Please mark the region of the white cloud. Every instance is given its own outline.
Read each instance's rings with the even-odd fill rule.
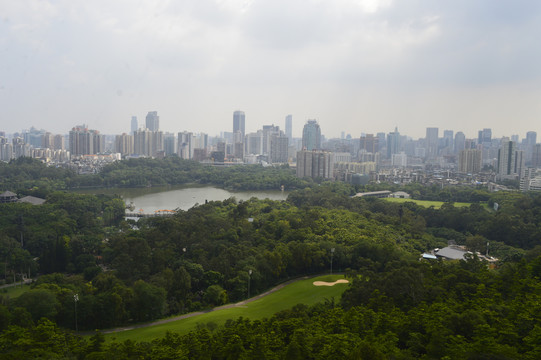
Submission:
[[[466,100],[459,93],[468,93],[482,105],[490,99],[507,105],[512,110],[519,101],[517,97],[497,99],[504,93],[493,88],[532,89],[537,95],[541,73],[538,64],[541,60],[536,37],[540,30],[540,5],[520,2],[456,1],[297,0],[251,1],[246,0],[150,1],[0,0],[1,15],[0,22],[0,103],[5,117],[25,119],[16,123],[2,121],[3,126],[42,127],[41,122],[46,120],[54,131],[64,131],[79,122],[96,123],[105,132],[124,131],[132,114],[144,116],[147,110],[157,110],[162,114],[162,123],[170,130],[178,131],[195,124],[208,133],[229,129],[230,113],[237,108],[247,109],[254,118],[248,127],[281,121],[284,114],[293,112],[299,127],[305,116],[328,119],[338,115],[344,121],[333,120],[333,131],[338,125],[353,133],[360,133],[369,124],[359,123],[358,119],[380,119],[381,131],[391,128],[404,117],[416,122],[420,128],[444,115],[430,116],[424,97],[428,96],[442,109],[451,104]],[[471,101],[469,113],[495,115],[487,110],[473,108],[477,101]],[[489,97],[471,89],[486,89]],[[17,106],[24,98],[25,108]],[[194,119],[188,123],[177,119]]]

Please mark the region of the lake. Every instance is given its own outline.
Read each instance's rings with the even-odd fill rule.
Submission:
[[[134,208],[134,212],[153,213],[158,210],[187,210],[197,204],[203,204],[207,201],[222,201],[234,196],[237,200],[248,200],[253,197],[261,199],[268,198],[272,200],[286,200],[289,192],[275,191],[271,190],[265,191],[244,191],[234,192],[210,186],[170,186],[166,187],[136,188],[113,188],[91,189],[76,191],[80,193],[105,194],[118,194],[123,198],[127,205],[133,204]]]

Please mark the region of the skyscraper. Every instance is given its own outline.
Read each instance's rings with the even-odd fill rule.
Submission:
[[[503,138],[501,144],[501,146],[498,152],[498,175],[499,179],[514,179],[522,175],[522,170],[524,167],[524,162],[523,151],[516,150],[516,143],[513,141],[511,141],[507,138]]]
[[[235,111],[233,115],[233,133],[235,133],[239,130],[242,135],[243,140],[244,139],[245,133],[245,113],[242,111]]]
[[[302,144],[302,148],[310,151],[313,150],[317,150],[321,149],[321,130],[319,125],[316,120],[308,120],[303,129]]]
[[[387,137],[387,156],[390,160],[391,159],[393,154],[395,154],[399,153],[401,146],[400,142],[401,138],[399,133],[397,127],[395,127],[395,131],[388,134]]]
[[[138,123],[137,118],[136,116],[132,116],[131,121],[131,133],[133,136],[134,132],[138,129]]]
[[[465,149],[465,140],[466,140],[465,136],[463,132],[460,131],[455,134],[454,143],[454,147],[455,153],[461,153],[459,152]]]
[[[484,147],[489,147],[492,140],[491,137],[491,129],[489,128],[484,128],[483,130],[479,130],[478,135],[478,144],[483,144],[486,146]]]
[[[536,140],[537,134],[535,131],[528,131],[526,134],[526,145],[530,145],[532,146],[536,144]]]
[[[292,136],[292,115],[290,114],[291,115],[287,115],[285,119],[285,131],[286,135],[288,138],[290,143],[291,143],[293,139]]]
[[[157,111],[149,111],[146,117],[146,128],[150,130],[151,131],[158,131],[159,129],[159,116],[157,115]]]
[[[426,127],[426,155],[428,159],[433,159],[437,157],[438,153],[438,135],[439,129],[437,128],[428,127],[427,129]]]
[[[450,149],[452,152],[452,150],[454,146],[453,138],[454,136],[453,130],[444,130],[443,133],[443,146]]]
[[[541,144],[535,144],[533,150],[531,165],[532,167],[537,168],[541,167]]]

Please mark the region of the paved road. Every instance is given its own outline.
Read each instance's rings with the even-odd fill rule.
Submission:
[[[148,327],[167,323],[177,321],[183,319],[189,318],[211,312],[236,307],[241,307],[248,303],[255,301],[281,289],[285,286],[294,282],[307,279],[312,277],[321,276],[319,275],[315,275],[313,276],[307,276],[287,281],[267,291],[249,299],[233,304],[229,304],[203,311],[195,312],[174,317],[160,320],[154,322],[136,325],[128,327],[122,327],[106,330],[100,331],[104,334],[118,333],[119,332]],[[89,335],[95,333],[88,333]]]

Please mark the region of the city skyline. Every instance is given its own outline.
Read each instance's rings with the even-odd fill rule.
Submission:
[[[293,133],[298,137],[306,119],[317,119],[327,137],[340,137],[340,131],[351,134],[389,131],[395,127],[413,137],[422,137],[425,128],[458,129],[471,136],[481,128],[495,128],[494,137],[541,130],[541,70],[538,65],[541,55],[535,35],[541,31],[541,3],[508,1],[444,2],[421,1],[410,3],[387,0],[347,0],[332,2],[304,0],[260,2],[242,0],[166,2],[142,1],[135,6],[129,1],[110,2],[98,1],[83,3],[23,0],[15,2],[3,1],[0,44],[2,63],[0,70],[0,121],[6,132],[11,133],[43,124],[52,132],[60,133],[81,122],[109,134],[127,132],[126,120],[135,115],[142,120],[150,109],[160,113],[160,129],[172,132],[183,130],[210,133],[230,122],[232,111],[239,108],[246,112],[246,134],[269,124],[283,124],[284,115],[294,114]]]
[[[340,135],[333,137],[328,136],[320,126],[318,119],[307,119],[302,121],[300,133],[298,134],[292,133],[292,139],[302,140],[304,129],[307,124],[316,123],[320,129],[320,134],[325,140],[336,139],[341,139],[343,135],[349,136],[353,139],[359,140],[368,135],[384,134],[389,135],[397,134],[413,140],[418,140],[430,138],[432,143],[435,139],[446,139],[445,133],[453,133],[453,142],[456,135],[461,134],[465,139],[478,141],[482,144],[486,139],[495,140],[501,140],[507,138],[516,142],[526,141],[529,145],[538,143],[537,138],[537,132],[533,130],[529,130],[524,133],[512,133],[496,136],[491,132],[495,129],[489,128],[478,129],[471,134],[465,133],[460,129],[427,127],[417,132],[423,132],[424,134],[418,137],[402,132],[396,127],[391,130],[377,129],[373,132],[362,131],[354,134],[346,133],[343,131],[337,131]],[[144,124],[139,124],[138,130],[160,131],[165,134],[176,134],[180,132],[187,132],[195,134],[203,134],[215,138],[220,138],[224,135],[229,134],[234,135],[234,131],[227,125],[220,129],[214,129],[215,133],[207,133],[196,129],[192,131],[184,129],[177,129],[170,131],[161,129],[159,126],[154,130],[147,128]],[[0,136],[12,136],[16,134],[22,135],[26,132],[41,131],[57,135],[59,134],[67,136],[74,127],[86,127],[88,130],[94,127],[86,123],[81,125],[74,125],[64,131],[56,132],[52,131],[48,128],[41,126],[33,125],[29,128],[23,129],[13,132],[6,131],[5,128],[0,128]],[[126,123],[126,130],[119,133],[106,133],[99,129],[94,129],[105,135],[111,136],[125,134],[134,134],[133,130],[134,118],[137,122],[137,116],[130,116]],[[287,118],[292,115],[288,115],[281,123],[266,124],[253,131],[255,132],[269,126],[277,127],[286,134]],[[147,112],[156,115],[157,111]],[[244,114],[244,112],[236,110],[233,114],[240,112]],[[428,137],[428,133],[433,134]],[[441,130],[441,136],[438,134]],[[246,136],[250,135],[246,132]]]

